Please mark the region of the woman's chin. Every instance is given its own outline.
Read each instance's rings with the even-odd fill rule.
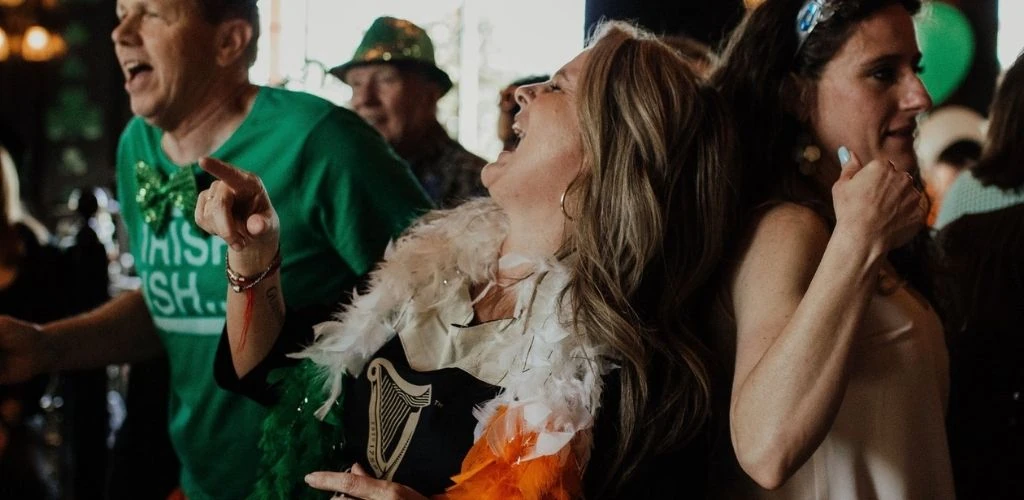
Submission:
[[[486,164],[482,169],[480,173],[481,183],[484,187],[490,191],[495,181],[499,178],[504,167],[502,163],[502,157],[505,153],[504,151],[494,162]]]

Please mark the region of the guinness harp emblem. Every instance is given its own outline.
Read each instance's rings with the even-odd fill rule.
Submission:
[[[418,423],[422,408],[429,406],[431,402],[431,385],[419,386],[410,383],[401,378],[391,363],[385,359],[377,358],[372,361],[368,367],[367,378],[371,387],[369,411],[369,431],[367,449],[367,458],[377,477],[386,480],[392,480],[393,476],[403,459]]]

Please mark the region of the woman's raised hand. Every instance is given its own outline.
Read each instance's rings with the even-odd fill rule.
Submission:
[[[852,236],[874,246],[874,250],[880,255],[909,242],[920,229],[925,220],[928,209],[927,199],[915,188],[911,174],[898,168],[891,162],[885,159],[875,159],[864,166],[853,152],[841,148],[840,159],[842,163],[842,171],[832,190],[836,219],[836,233],[850,231]]]
[[[235,272],[246,276],[258,273],[268,267],[277,252],[280,232],[278,216],[259,177],[222,161],[211,158],[201,158],[199,166],[216,178],[209,188],[199,193],[195,213],[195,220],[202,229],[225,240],[230,248],[230,265]]]

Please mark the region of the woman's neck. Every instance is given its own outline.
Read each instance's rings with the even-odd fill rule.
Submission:
[[[561,223],[533,225],[534,230],[526,230],[527,225],[511,219],[508,232],[500,247],[493,283],[477,283],[470,290],[475,300],[473,324],[514,317],[518,295],[518,285],[535,274],[537,260],[553,257],[561,246],[563,228]]]
[[[565,221],[559,213],[559,217],[541,218],[534,220],[527,220],[519,219],[510,216],[508,232],[499,249],[499,260],[508,256],[517,256],[528,259],[541,259],[553,257],[562,247],[565,230]]]

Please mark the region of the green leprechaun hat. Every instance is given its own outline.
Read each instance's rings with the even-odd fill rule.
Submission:
[[[409,21],[392,17],[379,17],[372,24],[365,34],[351,60],[329,70],[331,74],[344,81],[349,70],[355,67],[371,64],[388,63],[408,67],[414,67],[420,70],[439,85],[443,95],[453,86],[449,76],[435,64],[433,43],[423,29]]]

